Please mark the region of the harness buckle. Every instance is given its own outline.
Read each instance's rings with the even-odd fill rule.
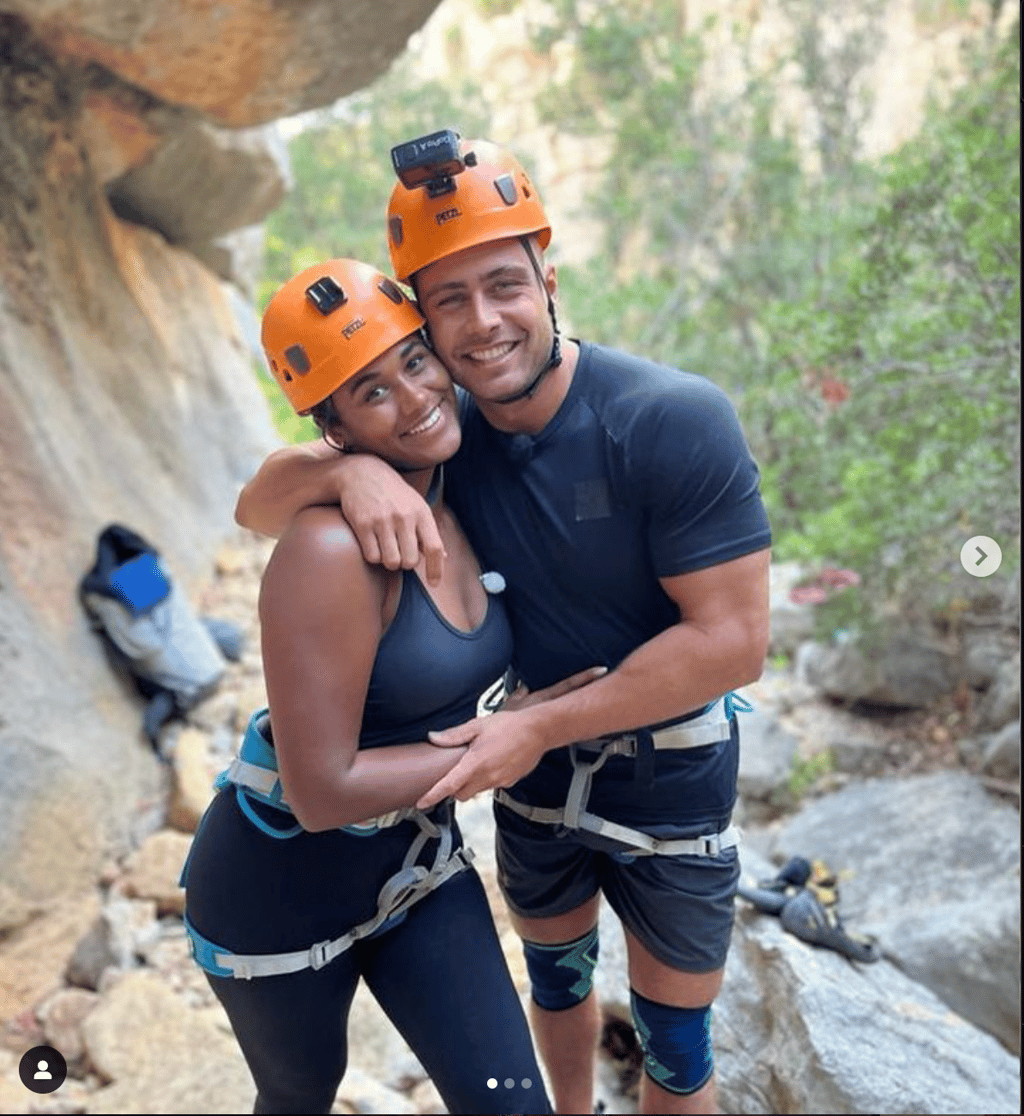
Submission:
[[[326,966],[330,960],[327,955],[327,950],[331,943],[330,941],[323,941],[314,944],[309,950],[309,965],[314,970],[318,970]]]
[[[717,857],[721,851],[721,834],[712,834],[703,836],[697,839],[703,841],[704,849],[703,855],[707,857]]]

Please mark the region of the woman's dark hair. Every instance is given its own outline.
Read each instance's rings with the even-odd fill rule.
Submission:
[[[340,425],[340,418],[330,396],[311,407],[309,414],[319,429],[324,440],[328,445],[340,452],[348,452],[347,447],[331,440],[330,436]]]

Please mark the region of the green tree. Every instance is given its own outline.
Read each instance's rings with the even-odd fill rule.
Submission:
[[[575,65],[563,87],[549,91],[548,119],[562,127],[606,137],[613,155],[593,205],[609,232],[603,250],[584,269],[561,268],[564,301],[579,332],[706,375],[725,386],[737,401],[761,470],[779,556],[854,567],[864,579],[862,591],[843,594],[821,612],[827,625],[876,629],[885,621],[940,609],[964,589],[958,545],[973,532],[1000,536],[1012,570],[1020,522],[1017,508],[1019,341],[1019,67],[1014,40],[980,43],[964,87],[946,108],[933,106],[921,135],[878,166],[860,159],[860,134],[871,106],[861,80],[881,41],[881,3],[850,7],[835,0],[783,0],[796,31],[794,54],[759,72],[747,59],[743,89],[717,98],[697,86],[707,29],[684,37],[672,0],[558,0],[555,22],[536,31],[541,46],[563,37],[573,44]],[[817,125],[811,152],[782,124],[777,87],[783,68],[796,73]]]

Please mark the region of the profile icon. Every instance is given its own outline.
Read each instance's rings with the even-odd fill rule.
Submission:
[[[59,1051],[51,1046],[36,1046],[23,1054],[19,1064],[19,1075],[24,1086],[36,1094],[52,1093],[60,1087],[67,1078],[67,1066],[66,1061]]]

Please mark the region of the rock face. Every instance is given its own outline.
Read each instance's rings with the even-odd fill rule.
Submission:
[[[221,124],[233,127],[252,126],[329,103],[378,77],[435,8],[439,0],[409,0],[389,7],[385,20],[376,0],[298,0],[289,4],[273,0],[182,0],[168,5],[149,0],[4,0],[1,9],[25,17],[52,55],[103,68],[164,104],[186,106]]]
[[[279,145],[256,124],[330,102],[380,73],[437,3],[427,0],[399,5],[386,21],[370,3],[327,0],[159,3],[154,0],[0,0],[0,586],[0,786],[6,805],[0,820],[2,922],[17,925],[35,905],[94,880],[104,854],[138,843],[140,819],[160,789],[159,765],[139,738],[140,710],[111,672],[76,602],[77,581],[92,563],[96,534],[110,521],[124,522],[155,544],[186,593],[206,569],[215,544],[229,532],[238,487],[277,443],[233,309],[238,294],[209,268],[229,272],[226,237],[261,220],[281,196],[288,173]]]

